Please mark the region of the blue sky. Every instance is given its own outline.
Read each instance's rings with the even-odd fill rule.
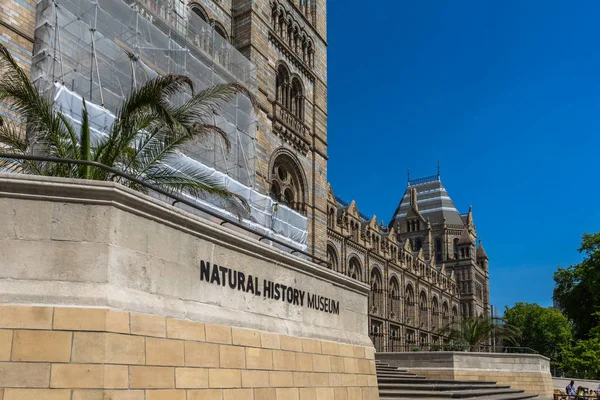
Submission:
[[[368,2],[353,0],[328,0],[329,80],[329,152],[328,177],[336,194],[347,200],[355,199],[361,212],[389,221],[406,187],[406,168],[415,177],[435,174],[438,159],[441,164],[442,181],[460,212],[465,212],[472,203],[479,235],[490,258],[491,302],[499,308],[521,301],[552,305],[553,271],[581,260],[578,250],[582,233],[600,231],[600,111],[600,3],[596,1],[545,1],[379,0]]]

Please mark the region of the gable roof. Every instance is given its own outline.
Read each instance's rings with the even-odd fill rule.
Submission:
[[[332,190],[331,184],[329,183],[327,184],[328,200],[329,202],[336,203],[336,199],[334,194]]]
[[[411,208],[410,201],[410,195],[411,189],[416,189],[418,210],[419,214],[425,218],[429,218],[432,224],[437,224],[445,222],[452,225],[465,225],[453,202],[438,176],[414,180],[410,182],[391,220],[390,226],[405,219]]]

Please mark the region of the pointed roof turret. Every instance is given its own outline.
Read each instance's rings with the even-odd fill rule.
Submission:
[[[327,186],[328,197],[328,201],[333,202],[331,203],[336,203],[335,195],[334,194],[332,190],[331,184],[329,182]]]
[[[392,218],[390,225],[395,225],[409,217],[416,212],[425,219],[429,217],[431,224],[440,224],[445,221],[449,225],[465,225],[453,202],[442,183],[439,176],[434,176],[411,180]]]
[[[477,249],[476,254],[476,258],[479,259],[489,259],[483,247],[481,240],[480,239]]]
[[[410,191],[410,206],[412,206],[414,210],[418,212],[418,207],[417,192],[416,188],[412,187]]]
[[[472,205],[470,205],[469,208],[469,210],[466,216],[465,225],[470,228],[474,227],[473,213],[472,209]]]
[[[460,238],[458,242],[456,243],[459,245],[471,245],[475,244],[473,239],[468,229],[464,229]]]

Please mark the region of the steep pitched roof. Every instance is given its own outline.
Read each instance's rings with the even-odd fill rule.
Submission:
[[[419,214],[425,218],[429,218],[432,224],[436,224],[444,222],[454,225],[463,225],[464,223],[452,200],[449,196],[446,190],[438,176],[415,180],[410,183],[403,196],[391,220],[390,225],[403,220],[411,210],[410,200],[411,194],[411,189],[416,189],[418,210]]]
[[[347,209],[347,212],[358,219],[360,219],[359,213],[355,202],[353,199]]]
[[[459,245],[463,245],[474,244],[474,241],[468,229],[464,229],[460,238],[458,242],[456,243]]]
[[[489,259],[482,245],[481,241],[479,241],[479,244],[477,248],[476,254],[476,258],[479,259],[483,259],[481,258],[488,259]]]
[[[375,215],[370,219],[372,220],[365,221],[361,224],[364,226],[366,226],[373,230],[377,232],[380,232],[376,216]]]

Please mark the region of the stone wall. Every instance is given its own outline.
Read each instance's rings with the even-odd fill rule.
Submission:
[[[370,400],[378,398],[373,348],[275,334],[266,332],[107,309],[28,306],[0,306],[0,399],[7,400],[33,399],[56,400],[204,400],[253,399],[257,400],[350,399]]]
[[[550,371],[550,360],[540,355],[526,354],[482,353],[454,352],[407,352],[405,353],[377,353],[375,358],[395,366],[408,369],[413,372],[432,379],[492,381],[531,393],[539,395],[544,398],[553,398],[553,386]]]
[[[24,398],[88,400],[105,399],[149,400],[168,399],[238,399],[376,399],[378,395],[372,347],[367,331],[368,286],[259,242],[254,238],[112,183],[0,174],[0,386],[1,400],[12,400]],[[286,297],[277,299],[267,294],[267,281],[287,288]],[[244,274],[247,286],[230,285],[229,270]],[[330,307],[308,303],[309,295],[321,296]],[[213,266],[209,275],[203,275],[203,266]]]

